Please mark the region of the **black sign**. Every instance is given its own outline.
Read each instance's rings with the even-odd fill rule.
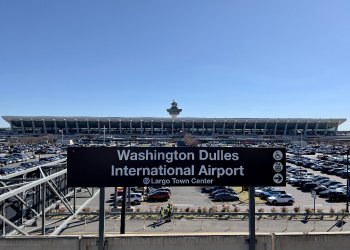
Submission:
[[[104,187],[127,186],[198,186],[226,185],[247,186],[286,186],[286,148],[245,148],[223,147],[150,147],[146,148],[140,147],[89,147],[77,148],[68,148],[67,161],[68,187]]]

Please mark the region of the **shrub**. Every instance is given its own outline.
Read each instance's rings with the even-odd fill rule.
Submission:
[[[271,208],[271,213],[276,213],[277,211],[278,210],[274,207]]]
[[[209,213],[213,213],[218,212],[218,210],[216,206],[213,206],[209,208]]]
[[[294,213],[300,213],[300,207],[298,206],[293,208]]]
[[[319,213],[323,213],[323,210],[320,208],[316,210],[318,214]]]
[[[236,206],[234,206],[233,212],[240,212],[240,208]]]
[[[335,209],[331,207],[329,212],[332,214],[336,213],[335,212]]]
[[[202,213],[203,211],[201,207],[198,207],[197,210],[198,213]]]
[[[264,208],[259,208],[257,211],[261,213],[265,212],[264,211]]]
[[[185,210],[185,212],[190,212],[190,207],[186,207]]]
[[[305,213],[307,214],[311,214],[313,209],[309,208],[305,208]]]
[[[281,208],[281,213],[288,213],[289,212],[288,208],[284,207]]]
[[[209,210],[205,207],[204,207],[202,212],[205,213],[209,212],[207,211]]]

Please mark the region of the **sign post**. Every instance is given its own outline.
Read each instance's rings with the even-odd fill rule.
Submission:
[[[315,201],[317,196],[316,191],[313,190],[311,193],[311,195],[314,201],[314,209],[313,207],[314,213],[316,212],[315,207]]]

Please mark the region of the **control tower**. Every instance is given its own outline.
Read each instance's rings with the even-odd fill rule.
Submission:
[[[171,102],[171,106],[168,110],[167,108],[167,111],[171,116],[173,119],[176,119],[178,115],[179,115],[182,110],[183,109],[179,109],[177,106],[177,104],[174,99],[172,103]]]

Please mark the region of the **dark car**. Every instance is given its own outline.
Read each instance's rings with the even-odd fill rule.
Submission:
[[[345,201],[347,200],[347,196],[346,192],[332,191],[330,191],[328,197],[329,201]]]
[[[239,200],[239,196],[237,194],[227,193],[220,193],[216,195],[213,198],[214,201],[237,201]]]
[[[318,184],[314,182],[308,182],[304,183],[301,189],[303,192],[309,192],[318,186]]]
[[[153,193],[152,193],[147,196],[147,200],[150,201],[167,201],[170,197],[170,193],[166,191],[157,191]]]

